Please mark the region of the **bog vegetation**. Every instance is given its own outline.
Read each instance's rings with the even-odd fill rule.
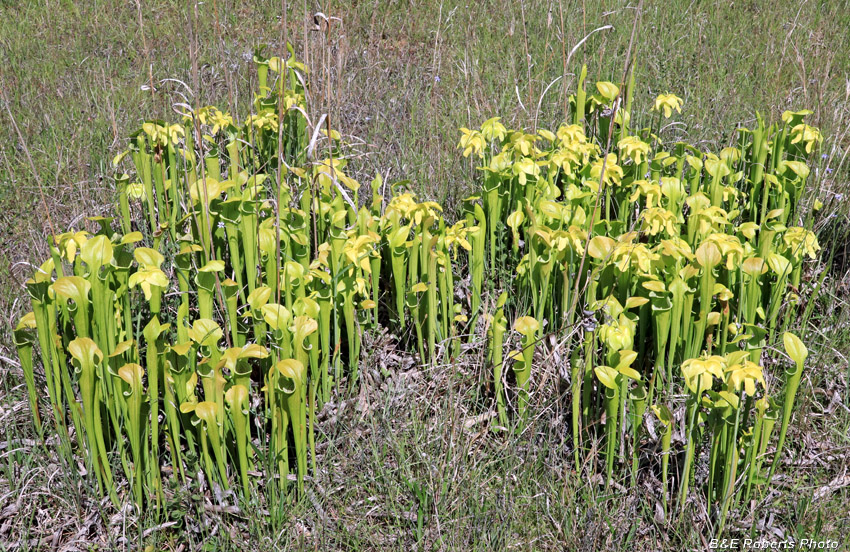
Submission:
[[[634,83],[580,83],[571,100],[572,119],[553,131],[509,130],[494,117],[475,129],[461,129],[459,150],[480,165],[480,193],[463,201],[458,220],[447,220],[439,204],[419,199],[401,182],[391,185],[377,177],[365,186],[346,175],[345,145],[328,123],[311,120],[303,107],[308,70],[291,55],[286,62],[256,53],[259,86],[250,116],[241,122],[213,107],[189,108],[181,122],[148,121],[130,137],[128,151],[115,159],[116,168],[135,166],[134,177],[121,173],[115,180],[119,197],[117,220],[98,218],[99,232],[74,231],[51,237],[51,255],[27,283],[33,307],[14,331],[37,431],[59,435],[63,455],[84,457],[89,475],[117,505],[129,499],[141,508],[162,508],[164,480],[186,481],[201,472],[208,484],[263,503],[273,516],[284,513],[291,493],[303,493],[305,477],[317,468],[315,418],[326,402],[357,387],[362,333],[383,325],[401,337],[398,344],[422,364],[451,363],[467,343],[484,342],[493,438],[516,439],[533,415],[536,367],[563,349],[576,469],[634,484],[641,457],[661,449],[664,508],[684,510],[689,493],[705,493],[721,526],[730,509],[766,487],[779,463],[808,350],[791,331],[810,317],[818,288],[818,242],[811,230],[819,204],[807,190],[808,160],[818,153],[822,135],[805,121],[806,111],[786,112],[779,122],[738,129],[735,145],[710,153],[684,143],[662,143],[657,135],[664,122],[682,110],[681,99],[664,93],[649,108],[644,129],[633,125]],[[695,483],[696,459],[708,456],[706,483]],[[772,376],[763,367],[768,356],[775,360]],[[39,406],[42,384],[47,390],[46,408]],[[36,343],[43,371],[35,368]],[[683,453],[682,465],[669,460]]]

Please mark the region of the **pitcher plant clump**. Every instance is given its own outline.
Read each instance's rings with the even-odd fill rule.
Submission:
[[[263,488],[283,505],[290,487],[302,494],[308,472],[317,470],[317,412],[336,395],[357,387],[363,331],[382,325],[410,338],[399,342],[423,364],[453,361],[464,342],[484,342],[494,427],[521,434],[529,425],[542,389],[540,365],[557,346],[567,351],[575,468],[580,469],[595,437],[601,437],[605,479],[628,475],[635,486],[640,448],[654,438],[660,440],[664,511],[673,500],[681,510],[695,486],[692,474],[698,455],[708,456],[709,480],[700,486],[723,520],[735,503],[768,483],[779,461],[806,355],[804,343],[788,331],[809,316],[800,281],[819,256],[812,209],[806,209],[808,163],[823,137],[804,122],[807,111],[783,113],[782,122],[738,129],[735,144],[714,154],[682,142],[667,144],[660,139],[660,122],[682,112],[683,100],[671,93],[659,95],[641,129],[631,111],[634,84],[597,83],[594,91],[585,91],[586,68],[571,100],[572,118],[554,131],[510,130],[496,116],[475,129],[462,128],[459,150],[479,163],[480,190],[462,203],[457,221],[448,220],[438,202],[421,201],[401,183],[390,186],[378,175],[365,187],[346,173],[345,145],[335,130],[316,127],[305,106],[308,70],[291,55],[286,61],[257,54],[259,89],[245,121],[211,106],[187,113],[181,122],[146,121],[130,138],[128,150],[114,159],[116,168],[132,162],[134,175],[117,174],[118,218],[90,218],[96,233],[73,230],[50,238],[51,255],[26,284],[33,307],[14,331],[37,431],[58,433],[65,456],[81,455],[103,492],[119,505],[123,478],[138,506],[162,508],[164,478],[184,481],[201,469],[207,481],[249,500]],[[764,361],[779,332],[794,363],[779,389],[769,389]],[[676,497],[670,487],[669,458],[681,448],[685,456]],[[50,411],[39,411],[35,353],[39,352]],[[763,462],[780,412],[780,434],[768,475]],[[684,444],[671,441],[673,427],[683,429]]]

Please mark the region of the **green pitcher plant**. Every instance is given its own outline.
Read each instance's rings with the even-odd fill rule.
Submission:
[[[496,428],[528,429],[539,406],[559,393],[547,393],[546,361],[555,354],[565,362],[575,467],[597,465],[584,461],[601,441],[605,481],[637,477],[641,460],[660,442],[663,510],[682,512],[691,492],[705,493],[719,519],[767,484],[780,464],[807,349],[790,331],[805,320],[824,280],[810,277],[820,267],[809,165],[824,139],[806,120],[809,111],[785,112],[777,123],[757,115],[754,129],[739,128],[731,145],[713,153],[684,142],[666,142],[665,126],[686,108],[682,98],[666,91],[640,114],[633,81],[589,83],[583,66],[567,120],[554,130],[509,129],[498,116],[461,131],[459,151],[478,168],[474,194],[463,199],[454,221],[437,202],[419,199],[407,182],[385,183],[380,173],[364,188],[352,175],[356,166],[337,130],[313,127],[320,118],[307,111],[307,69],[288,46],[286,59],[254,53],[259,86],[244,120],[211,106],[186,111],[178,122],[144,121],[115,160],[116,220],[99,216],[49,239],[50,256],[25,284],[33,309],[15,326],[14,335],[37,432],[58,434],[63,456],[82,455],[103,492],[120,503],[124,487],[138,507],[162,508],[166,480],[203,472],[206,482],[252,501],[266,488],[278,497],[305,493],[309,472],[318,473],[319,411],[336,397],[358,391],[365,334],[385,326],[421,365],[450,364],[484,342],[485,380],[482,390]],[[793,362],[779,389],[767,394],[765,373],[779,333]],[[669,478],[671,454],[685,458],[677,478]],[[704,459],[710,476],[698,485],[692,471]],[[780,429],[773,460],[765,467],[776,424]],[[674,423],[685,440],[671,439]]]

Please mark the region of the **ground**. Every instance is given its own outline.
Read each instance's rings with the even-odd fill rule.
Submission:
[[[657,94],[672,91],[685,99],[684,112],[662,137],[712,147],[731,143],[737,126],[751,125],[757,111],[775,120],[783,110],[809,108],[826,138],[814,183],[827,213],[817,228],[833,262],[809,328],[811,354],[796,411],[789,454],[774,487],[749,514],[739,511],[727,535],[831,539],[849,546],[850,456],[850,277],[846,260],[848,171],[845,158],[850,144],[850,11],[842,1],[585,2],[496,0],[475,2],[288,2],[283,33],[281,4],[212,0],[197,4],[201,89],[190,91],[191,4],[177,1],[0,1],[0,362],[0,549],[222,549],[406,550],[417,546],[432,550],[705,549],[714,535],[698,503],[679,519],[663,520],[651,468],[638,488],[606,487],[572,468],[567,417],[554,391],[538,398],[535,421],[519,439],[495,438],[475,416],[482,374],[474,347],[455,365],[422,370],[392,353],[393,336],[369,335],[363,387],[355,397],[341,397],[324,411],[319,428],[320,469],[281,527],[269,527],[256,512],[216,506],[194,488],[174,488],[166,512],[141,518],[100,499],[81,466],[64,466],[34,434],[10,330],[29,306],[22,283],[46,255],[46,234],[85,226],[84,217],[114,212],[112,160],[144,119],[175,117],[172,107],[189,93],[245,116],[255,78],[251,52],[262,42],[279,51],[284,36],[313,70],[317,85],[309,105],[311,113],[325,113],[355,147],[357,176],[363,180],[380,170],[386,180],[409,179],[419,194],[439,201],[450,209],[475,188],[475,166],[457,151],[458,126],[472,127],[497,114],[513,127],[554,128],[564,117],[566,96],[575,88],[577,69],[586,62],[590,80],[620,80],[631,43],[639,86],[635,104],[647,107]]]

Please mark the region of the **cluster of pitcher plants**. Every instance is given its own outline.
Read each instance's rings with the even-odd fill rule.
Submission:
[[[685,505],[697,459],[707,445],[709,479],[700,485],[721,516],[769,479],[781,454],[806,353],[803,343],[787,330],[809,314],[814,301],[801,292],[806,259],[816,259],[819,247],[811,228],[813,210],[801,208],[809,170],[806,163],[823,138],[803,121],[808,112],[784,113],[781,123],[739,129],[735,143],[714,155],[683,143],[664,144],[658,136],[661,123],[681,110],[682,100],[670,93],[658,97],[643,129],[631,130],[632,88],[602,81],[588,94],[583,76],[571,101],[572,119],[553,132],[509,130],[495,117],[474,130],[462,129],[460,148],[480,164],[480,194],[463,200],[457,221],[448,221],[437,203],[420,200],[401,183],[389,186],[378,176],[365,187],[348,175],[339,133],[308,116],[304,102],[308,70],[294,59],[266,58],[257,52],[259,90],[244,122],[211,106],[189,111],[181,122],[146,121],[114,164],[133,162],[135,176],[118,175],[119,217],[90,219],[95,233],[73,230],[52,238],[50,257],[27,283],[33,307],[14,331],[37,429],[57,431],[65,454],[81,453],[101,489],[118,504],[125,482],[138,506],[162,505],[164,478],[183,481],[202,472],[208,482],[251,499],[260,484],[277,497],[303,491],[304,477],[316,469],[315,422],[324,404],[357,386],[362,333],[388,326],[420,363],[449,362],[473,344],[486,342],[487,397],[492,400],[495,431],[523,432],[533,409],[536,376],[553,343],[567,351],[576,467],[600,438],[605,478],[638,474],[640,447],[658,446],[663,500]],[[780,332],[791,362],[779,383],[766,376],[761,361]],[[37,342],[51,414],[40,413],[33,354]],[[678,497],[668,482],[671,456],[682,449],[686,460],[677,469]],[[781,418],[773,459],[766,460],[769,445]],[[672,442],[676,423],[684,442]]]

